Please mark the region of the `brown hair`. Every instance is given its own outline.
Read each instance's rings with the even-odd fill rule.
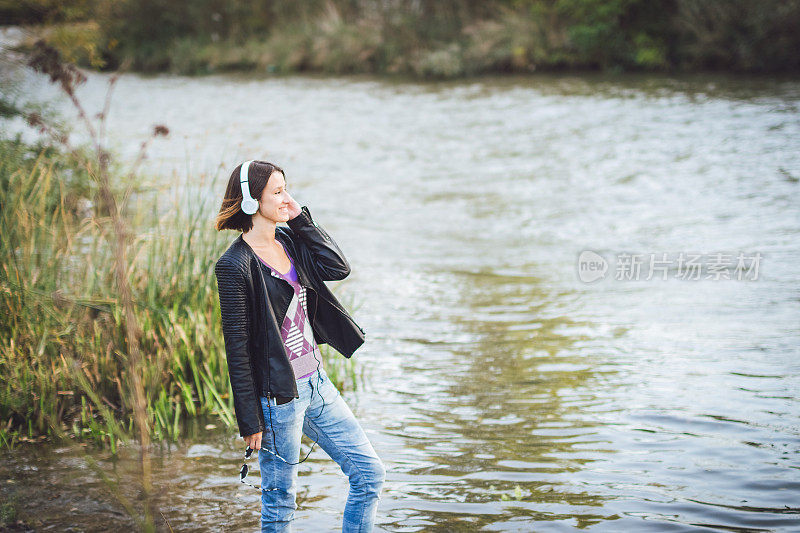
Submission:
[[[215,228],[219,231],[226,229],[237,230],[243,232],[247,232],[253,227],[252,216],[245,213],[241,210],[242,194],[240,182],[240,170],[242,165],[240,164],[233,171],[229,179],[220,210],[216,218]],[[270,176],[276,171],[280,172],[286,177],[282,168],[266,161],[254,160],[248,170],[248,182],[250,194],[254,199],[259,200]]]

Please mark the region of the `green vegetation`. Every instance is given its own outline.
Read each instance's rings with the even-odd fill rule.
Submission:
[[[285,3],[250,0],[173,2],[166,0],[68,0],[60,3],[47,0],[22,0],[0,8],[0,14],[13,23],[38,25],[35,38],[42,35],[70,59],[91,68],[115,69],[128,59],[136,70],[196,74],[230,71],[356,73],[400,74],[421,77],[453,77],[486,73],[562,69],[646,70],[657,71],[721,70],[745,72],[799,71],[800,56],[794,52],[800,47],[800,2],[779,0],[507,0],[422,0],[418,2],[391,1],[309,0]]]
[[[120,441],[129,441],[135,429],[143,429],[155,440],[178,438],[183,417],[211,413],[235,428],[213,264],[235,236],[232,232],[217,233],[212,226],[217,205],[211,205],[210,184],[198,179],[190,183],[172,185],[168,196],[158,187],[145,185],[133,169],[127,174],[101,146],[71,148],[67,137],[37,111],[27,111],[17,102],[3,101],[4,115],[20,114],[54,140],[29,147],[19,139],[0,139],[0,316],[0,446],[13,447],[20,441],[51,437],[69,437],[116,449]],[[355,385],[355,360],[346,360],[323,345],[326,369],[339,386]],[[128,230],[129,249],[121,253],[119,236],[127,231],[112,214],[117,209]],[[137,387],[142,387],[143,419],[136,421]],[[65,90],[80,82],[59,71]],[[110,192],[104,193],[103,167],[110,178]],[[169,133],[164,126],[156,126],[153,137]],[[114,269],[122,253],[124,273]],[[130,292],[130,313],[125,304],[124,291]],[[142,361],[138,362],[131,355],[136,348]],[[181,190],[177,201],[169,196]]]
[[[18,498],[13,496],[7,501],[0,503],[0,527],[9,527],[17,520],[17,512]]]

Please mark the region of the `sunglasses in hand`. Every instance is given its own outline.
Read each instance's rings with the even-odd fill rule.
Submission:
[[[246,481],[245,479],[248,473],[249,469],[248,465],[246,461],[250,458],[254,450],[248,445],[245,451],[244,456],[244,461],[240,470],[240,482],[250,486],[257,489],[262,490],[260,486],[253,485],[253,484]],[[277,490],[277,487],[270,489],[263,489],[263,491],[268,491]]]

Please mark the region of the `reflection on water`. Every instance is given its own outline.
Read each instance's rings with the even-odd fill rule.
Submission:
[[[784,531],[800,529],[798,364],[800,194],[800,85],[795,81],[698,76],[679,79],[650,76],[542,76],[424,84],[396,84],[373,79],[207,77],[123,77],[114,93],[119,103],[110,116],[115,143],[134,148],[152,123],[168,124],[172,138],[154,145],[149,164],[152,172],[217,176],[210,194],[215,208],[230,169],[249,156],[271,158],[286,168],[292,192],[335,237],[353,264],[353,275],[339,285],[362,305],[356,314],[368,340],[356,355],[370,378],[361,390],[343,392],[387,466],[387,480],[379,510],[379,530],[387,531],[673,530]],[[164,511],[175,531],[257,528],[258,492],[235,483],[242,450],[234,431],[200,431],[158,458],[157,473]],[[758,281],[605,281],[583,285],[576,276],[576,256],[587,248],[601,254],[742,251],[764,255]],[[41,495],[28,501],[54,529],[123,520],[78,459],[42,448],[25,462],[19,453],[1,464],[19,491],[45,481],[59,487],[56,499]],[[300,469],[298,531],[336,530],[341,518],[348,482],[323,452],[317,449]],[[105,76],[92,75],[82,94],[100,105]],[[133,468],[121,459],[107,464],[124,479]]]

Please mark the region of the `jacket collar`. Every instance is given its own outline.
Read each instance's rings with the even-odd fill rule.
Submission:
[[[282,243],[286,249],[291,255],[300,284],[307,287],[312,287],[310,280],[302,265],[292,238],[283,227],[277,226],[275,234],[276,240]],[[238,244],[251,255],[250,259],[255,261],[255,264],[259,266],[262,264],[252,247],[243,239],[243,232],[239,236],[233,243]]]

